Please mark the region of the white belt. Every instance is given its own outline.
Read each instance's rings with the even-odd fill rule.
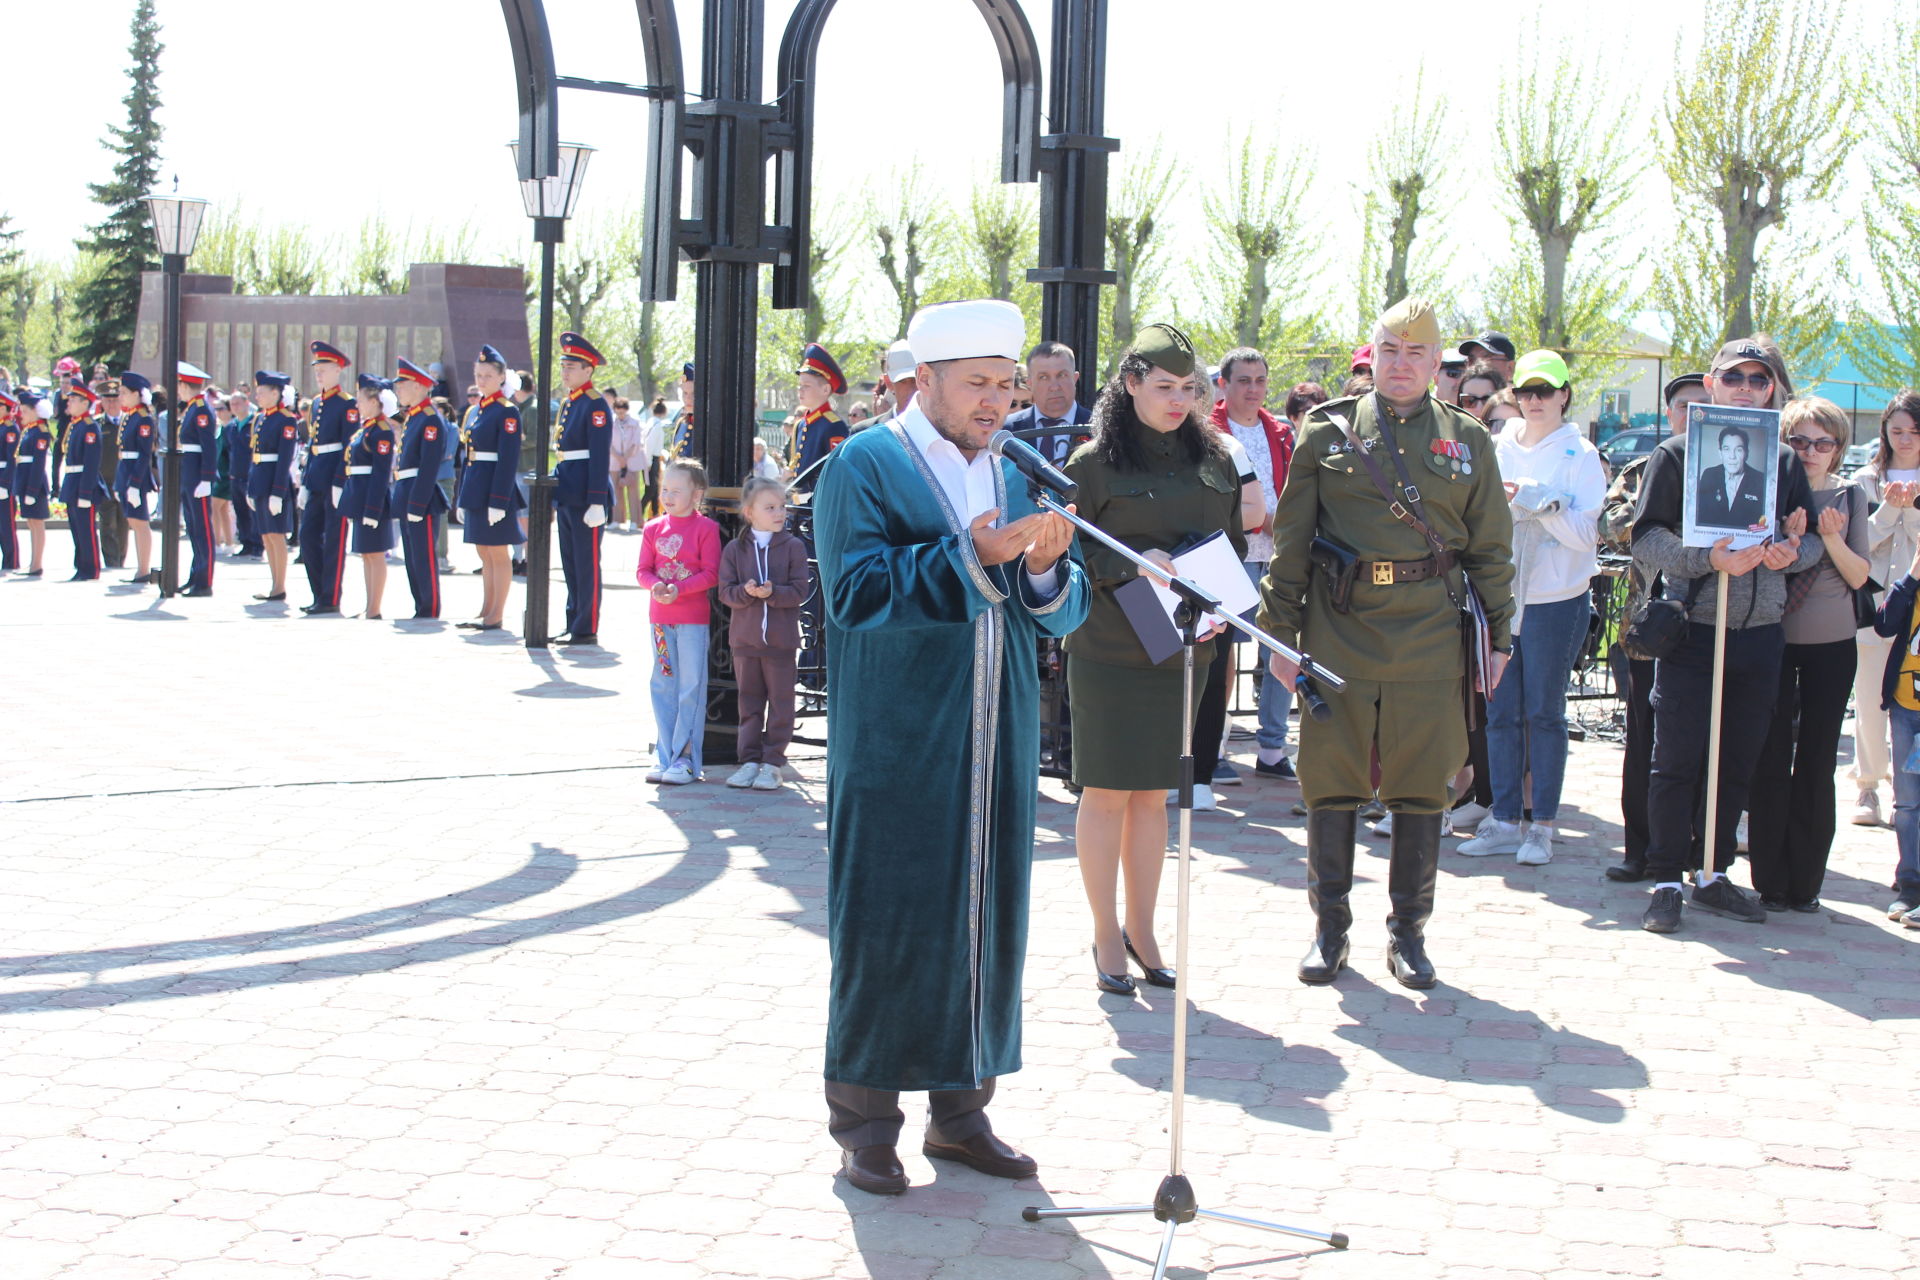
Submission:
[[[346,468],[346,474],[351,475],[364,475],[371,474],[373,468],[369,465],[353,466],[351,465]]]
[[[257,452],[252,454],[252,460],[255,464],[271,462],[275,462],[279,459],[277,453],[259,453]]]
[[[334,443],[314,446],[311,452],[315,454],[326,454],[340,451],[345,447],[343,443]]]
[[[418,468],[409,468],[393,471],[393,479],[406,479],[415,477],[418,473]]]
[[[582,461],[590,459],[592,453],[588,450],[576,450],[572,451],[562,451],[557,455],[561,461]]]
[[[469,461],[497,461],[499,457],[498,452],[486,451],[474,451],[469,454]]]
[[[196,444],[186,444],[181,446],[182,453],[198,453],[203,452],[203,446]]]

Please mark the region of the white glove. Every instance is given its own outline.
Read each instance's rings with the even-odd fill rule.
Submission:
[[[268,508],[271,515],[277,516],[282,513],[283,505],[283,501],[279,496],[275,495],[269,497],[268,504]]]
[[[340,505],[343,495],[344,490],[342,486],[335,486],[331,488],[331,502],[336,508]]]
[[[137,490],[131,488],[125,492],[126,504],[130,506],[138,506]]]
[[[4,501],[10,498],[10,491],[4,487],[0,487],[0,501]]]
[[[193,496],[197,499],[202,499],[210,497],[212,487],[210,482],[203,481],[197,485],[193,491]]]
[[[409,513],[406,519],[410,522],[420,522],[423,520],[423,516],[416,514]]]
[[[608,521],[604,506],[596,504],[588,507],[583,518],[585,525],[590,528],[596,528],[603,525]]]
[[[488,507],[487,511],[489,524],[497,524],[501,522],[505,519],[506,513],[504,509]]]
[[[362,522],[366,527],[378,529],[380,523],[378,519],[374,518],[363,518]]]
[[[91,500],[87,499],[80,499],[76,502],[79,507],[84,509],[92,506]]]

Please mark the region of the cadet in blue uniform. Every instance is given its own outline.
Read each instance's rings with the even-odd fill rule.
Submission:
[[[337,509],[343,487],[342,464],[346,443],[358,425],[358,411],[351,397],[340,386],[349,357],[327,342],[310,341],[311,365],[320,391],[309,407],[310,439],[308,457],[302,474],[300,534],[303,558],[313,599],[302,611],[310,616],[339,613],[344,558],[343,529]]]
[[[482,616],[458,626],[483,631],[501,630],[512,577],[510,548],[525,541],[517,514],[522,506],[517,483],[522,432],[519,410],[502,392],[508,368],[503,356],[491,345],[484,345],[474,365],[474,382],[479,395],[468,430],[467,464],[460,493],[464,540],[478,549],[482,564],[483,588]]]
[[[831,396],[842,394],[848,389],[846,379],[833,357],[817,343],[811,343],[804,349],[798,374],[797,389],[801,419],[796,430],[794,466],[796,473],[803,472],[822,459],[851,433],[849,429],[832,407]]]
[[[42,576],[46,536],[45,523],[49,516],[49,494],[48,463],[53,437],[44,423],[51,411],[51,405],[30,387],[21,390],[18,407],[19,440],[12,462],[8,484],[19,518],[27,522],[30,542],[29,565],[22,576],[33,578]]]
[[[74,543],[74,573],[69,581],[95,580],[99,577],[100,553],[97,504],[108,496],[100,475],[102,440],[105,424],[95,414],[101,402],[83,382],[74,381],[65,392],[68,412],[60,497],[67,510],[70,530]]]
[[[386,553],[392,549],[390,485],[396,437],[392,416],[399,408],[391,380],[364,373],[358,377],[357,408],[358,425],[345,452],[344,482],[338,517],[351,536],[351,552],[362,557],[367,602],[364,618],[380,620],[387,569]]]
[[[263,370],[255,372],[254,402],[258,411],[253,415],[249,441],[251,465],[246,480],[246,491],[253,514],[254,528],[264,547],[271,577],[270,591],[254,595],[256,600],[284,601],[288,563],[287,535],[292,528],[294,503],[291,470],[299,433],[299,419],[284,402],[291,376],[277,371]]]
[[[180,430],[181,467],[177,480],[184,524],[191,551],[191,563],[182,595],[192,597],[210,596],[214,559],[212,494],[217,462],[217,448],[214,409],[207,396],[211,376],[184,360],[178,364],[177,377],[182,399]]]
[[[430,403],[435,381],[432,374],[403,358],[393,386],[399,405],[405,409],[391,495],[393,517],[400,520],[403,551],[417,620],[438,619],[440,608],[436,538],[438,518],[447,510],[447,503],[436,479],[447,452],[449,428]]]
[[[15,486],[14,461],[22,430],[16,418],[18,401],[4,390],[0,390],[0,573],[17,570],[19,563],[17,533],[15,523],[15,504],[12,492]]]
[[[259,558],[263,553],[263,548],[253,517],[253,510],[247,495],[247,485],[251,470],[252,426],[258,415],[257,409],[243,418],[236,414],[220,433],[221,454],[226,460],[229,499],[233,510],[235,548],[234,555],[238,558]]]
[[[150,380],[136,372],[121,374],[118,407],[122,416],[119,429],[119,460],[113,473],[112,494],[119,500],[135,544],[138,568],[130,582],[141,583],[157,580],[151,568],[152,536],[148,498],[157,491],[153,462],[157,435],[151,411],[152,393]]]
[[[561,335],[561,372],[568,394],[563,406],[556,467],[556,520],[562,565],[568,593],[566,608],[567,633],[556,638],[560,644],[596,645],[602,595],[600,551],[610,494],[609,449],[611,438],[611,408],[592,384],[593,370],[605,362],[593,344],[577,333],[566,332]]]

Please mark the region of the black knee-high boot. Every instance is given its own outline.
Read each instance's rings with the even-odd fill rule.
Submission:
[[[1424,926],[1433,909],[1442,823],[1441,814],[1415,814],[1395,812],[1390,849],[1389,893],[1391,909],[1387,922],[1390,939],[1387,964],[1397,981],[1410,988],[1425,989],[1435,986],[1438,979],[1424,949]]]
[[[1298,976],[1302,982],[1317,984],[1331,983],[1347,962],[1352,911],[1349,903],[1355,850],[1356,812],[1351,808],[1312,809],[1307,816],[1308,899],[1317,919],[1313,943],[1299,965]]]

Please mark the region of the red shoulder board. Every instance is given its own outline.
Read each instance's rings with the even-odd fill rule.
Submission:
[[[433,440],[437,439],[438,431],[437,427],[430,425],[425,425],[423,433],[424,440]]]
[[[350,424],[358,423],[359,417],[357,407],[348,408],[346,415],[346,422]]]
[[[293,439],[296,437],[296,426],[290,422],[283,430],[284,438]]]
[[[607,426],[608,418],[606,413],[602,411],[595,411],[592,416],[592,426],[597,427]]]
[[[390,452],[391,446],[391,442],[383,439],[377,442],[376,448],[379,453],[384,455]]]

